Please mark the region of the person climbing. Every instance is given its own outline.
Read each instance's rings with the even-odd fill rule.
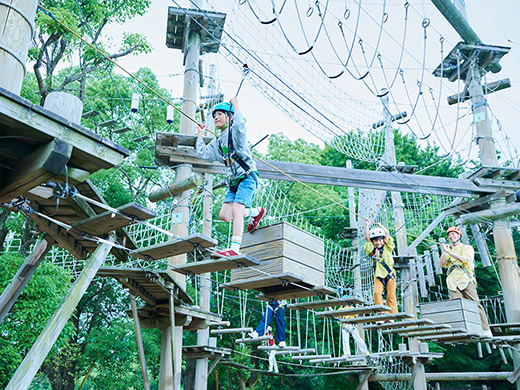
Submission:
[[[206,146],[203,140],[205,124],[198,124],[198,136],[196,144],[197,156],[203,159],[213,161],[218,161],[226,165],[226,173],[229,183],[229,188],[225,196],[219,215],[220,219],[225,222],[233,221],[233,234],[230,248],[222,251],[217,251],[216,254],[227,257],[239,255],[244,227],[244,218],[249,218],[247,231],[251,233],[258,227],[260,221],[267,211],[261,207],[251,208],[254,197],[259,184],[258,180],[259,176],[254,159],[248,145],[246,132],[245,119],[238,106],[238,100],[235,96],[228,102],[220,103],[216,105],[212,113],[215,126],[221,133]]]
[[[276,360],[276,351],[274,350],[270,350],[268,351],[269,359],[269,372],[272,372],[279,373]],[[274,346],[275,342],[272,334],[272,330],[271,326],[267,326],[265,333],[265,336],[270,336],[271,338],[270,339],[265,341],[263,345],[270,346]]]
[[[447,228],[447,235],[450,242],[451,246],[445,243],[441,243],[442,253],[439,259],[439,265],[443,268],[447,268],[446,282],[451,299],[462,298],[477,302],[483,330],[482,335],[486,337],[493,337],[489,324],[486,313],[480,302],[476,287],[477,283],[474,274],[474,249],[470,245],[466,245],[461,242],[462,232],[459,227],[454,226]]]
[[[371,256],[373,261],[375,270],[374,275],[374,304],[379,305],[383,304],[383,293],[386,289],[386,305],[392,308],[391,313],[397,313],[396,282],[396,274],[393,268],[394,262],[392,255],[392,251],[395,247],[395,243],[393,239],[390,235],[388,229],[379,223],[375,223],[378,227],[369,230],[369,225],[371,221],[367,219],[365,222],[365,235],[366,239],[365,248],[366,253]]]
[[[279,347],[285,348],[287,346],[285,340],[285,331],[284,306],[286,305],[286,301],[278,301],[274,300],[276,301],[269,302],[263,315],[261,320],[255,330],[248,335],[252,338],[258,338],[260,334],[265,334],[267,328],[270,324],[272,320],[273,316],[275,316],[275,322],[276,326],[275,333],[275,339]]]
[[[364,341],[361,337],[357,329],[353,324],[346,322],[341,322],[341,320],[347,320],[356,316],[354,315],[346,315],[341,318],[340,322],[341,324],[341,330],[343,350],[343,356],[351,356],[350,341],[350,334],[354,340],[355,348],[355,352],[360,355],[369,355],[366,345]],[[351,306],[345,306],[340,309],[347,309],[352,308]]]

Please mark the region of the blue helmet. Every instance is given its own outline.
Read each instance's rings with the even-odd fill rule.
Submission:
[[[213,110],[212,115],[214,118],[216,111],[222,111],[229,115],[230,114],[234,114],[234,109],[230,102],[224,102],[216,105]]]

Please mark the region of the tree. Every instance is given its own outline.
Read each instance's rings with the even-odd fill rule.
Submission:
[[[98,69],[103,63],[102,57],[93,49],[77,38],[72,32],[76,33],[92,44],[97,43],[97,47],[111,59],[114,60],[132,54],[146,53],[152,50],[143,35],[136,33],[125,33],[123,40],[118,50],[114,52],[109,43],[99,41],[105,27],[113,22],[121,24],[132,17],[138,15],[143,15],[149,6],[150,0],[84,0],[80,2],[76,0],[44,0],[39,4],[50,11],[54,17],[42,12],[37,13],[35,24],[37,29],[35,37],[35,45],[29,50],[29,58],[34,61],[34,70],[41,98],[41,106],[51,91],[73,90],[83,102],[85,95],[86,76]],[[57,74],[55,74],[64,61],[79,58],[79,64]],[[56,19],[68,27],[71,31],[61,25]]]

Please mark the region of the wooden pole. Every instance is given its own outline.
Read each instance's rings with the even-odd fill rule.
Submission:
[[[183,180],[175,180],[175,182],[167,186],[162,187],[155,191],[150,194],[148,199],[152,202],[157,202],[168,198],[174,196],[174,197],[182,193],[190,190],[201,185],[202,183],[202,178],[198,173],[193,173],[191,176]]]
[[[520,322],[520,276],[512,234],[508,219],[504,218],[495,220],[493,224],[493,232],[499,271],[504,298],[507,321],[511,323]],[[475,124],[482,166],[499,166],[487,109],[487,102],[483,91],[481,70],[474,61],[467,78],[466,85],[470,95],[473,112],[473,120]],[[520,344],[514,344],[513,360],[515,368],[520,364],[520,355],[517,351]],[[505,200],[501,198],[491,203],[490,209],[501,209],[505,204]],[[516,390],[520,390],[520,380],[515,383]]]
[[[43,259],[48,251],[49,251],[54,241],[51,237],[44,235],[42,239],[37,243],[32,253],[27,258],[0,297],[0,324],[2,322],[29,281]]]
[[[199,30],[189,28],[190,24],[186,23],[187,44],[185,48],[185,66],[182,111],[187,115],[181,115],[179,134],[195,134],[195,124],[189,118],[195,118],[199,85],[199,74],[198,69],[200,54],[200,43],[201,39]],[[188,224],[190,213],[190,191],[184,191],[176,197],[177,205],[173,212],[174,216],[171,230],[176,236],[184,237],[188,235]],[[182,337],[183,327],[179,326],[174,329],[174,340],[172,340],[175,346],[173,353],[173,361],[174,368],[173,377],[173,389],[181,389],[182,357]],[[176,168],[176,181],[180,182],[192,176],[192,165],[185,164]],[[186,254],[168,258],[169,264],[176,266],[181,265],[186,263]],[[179,283],[181,287],[185,288],[186,284],[185,276],[181,274],[172,272],[172,277]],[[195,2],[200,7],[200,0]]]
[[[205,174],[204,179],[203,217],[202,234],[211,238],[212,232],[213,196],[213,188],[214,176],[211,174]],[[195,390],[207,390],[207,380],[209,373],[208,362],[208,358],[196,360]],[[206,311],[210,311],[211,283],[211,273],[204,273],[200,280],[200,308]],[[208,96],[216,96],[217,90],[215,81],[216,75],[216,67],[212,63],[209,68],[209,75]],[[209,345],[209,328],[198,330],[197,339],[198,345]],[[209,107],[212,108],[212,102],[209,102]]]
[[[115,238],[111,235],[108,239],[109,243],[103,243],[97,248],[85,265],[79,276],[71,287],[24,359],[7,386],[5,390],[26,390],[35,376],[61,332],[72,315],[74,310],[101,266],[104,262],[111,248]]]
[[[139,317],[136,304],[135,297],[130,293],[130,298],[133,320],[134,318],[134,324],[136,336],[136,339],[141,367],[142,372],[144,389],[146,390],[150,390],[150,386],[148,376],[145,356],[140,324],[139,321]]]
[[[26,73],[26,62],[29,47],[34,30],[34,21],[38,4],[38,0],[12,0],[0,3],[0,87],[5,89],[19,96],[22,87],[22,83]]]
[[[408,246],[407,242],[406,225],[404,214],[404,206],[400,192],[392,191],[391,194],[392,203],[394,208],[397,247],[399,255],[404,255],[407,251]],[[388,94],[384,94],[384,89],[381,99],[385,124],[384,128],[385,134],[385,151],[383,163],[392,166],[396,166],[396,160],[392,119],[389,107],[389,99]],[[409,268],[405,268],[401,270],[401,280],[404,287],[402,291],[404,298],[404,311],[412,315],[417,318],[416,308],[418,301],[416,283],[411,281],[412,279]],[[425,374],[424,364],[418,360],[413,365],[414,374],[411,378],[413,381],[413,388],[416,390],[426,390],[427,386]],[[409,347],[411,351],[418,351],[418,341],[414,338],[409,338]],[[411,254],[416,254],[415,247]]]

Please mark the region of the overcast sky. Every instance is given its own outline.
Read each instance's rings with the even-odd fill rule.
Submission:
[[[440,104],[439,113],[442,123],[435,120],[434,135],[427,140],[450,145],[452,149],[467,150],[475,157],[476,147],[468,149],[474,136],[467,104],[459,107],[446,105],[446,96],[458,92],[459,84],[446,82],[441,85],[431,73],[440,62],[439,37],[443,37],[444,56],[446,56],[460,39],[429,0],[419,1],[410,1],[406,43],[401,65],[411,91],[417,80],[424,74],[424,94],[421,98],[422,110],[418,108],[416,118],[401,130],[421,136],[430,129],[431,116],[435,114],[434,103],[423,98],[435,96]],[[482,0],[470,0],[467,5],[468,18],[475,31],[485,43],[511,47],[512,51],[501,60],[503,70],[497,74],[488,74],[488,82],[509,77],[513,88],[489,95],[489,104],[493,113],[501,123],[494,122],[495,135],[502,149],[506,147],[505,137],[511,137],[509,149],[520,148],[520,133],[519,129],[520,101],[519,85],[520,57],[518,52],[520,41],[520,9],[518,0],[499,0],[491,2]],[[173,96],[182,96],[183,63],[181,51],[166,48],[165,44],[167,13],[167,7],[179,5],[195,8],[189,0],[153,0],[150,9],[144,17],[136,18],[124,25],[111,27],[108,31],[116,43],[123,31],[141,32],[147,36],[154,49],[152,54],[129,57],[121,60],[119,64],[133,72],[143,65],[151,68],[158,76],[162,86],[173,90]],[[363,10],[360,14],[358,34],[366,43],[367,51],[376,46],[379,38],[376,23],[384,3],[388,18],[378,48],[389,71],[399,60],[404,21],[403,0],[370,0],[362,2]],[[303,130],[246,81],[240,92],[239,98],[245,115],[248,119],[249,138],[253,143],[267,133],[282,132],[292,139],[300,137],[312,142],[321,142],[308,132]],[[360,101],[370,109],[381,110],[379,98],[373,95],[374,90],[383,86],[378,77],[374,66],[372,84],[357,81],[347,74],[334,81],[338,87],[344,89],[352,98]],[[206,55],[204,59],[206,64],[212,62],[217,65],[220,87],[228,99],[234,95],[242,76],[220,56]],[[288,39],[298,48],[306,47],[305,41],[294,25],[297,19],[294,10],[287,5],[285,11],[285,19],[280,18],[281,24],[291,35]],[[342,11],[349,9],[351,14],[348,20],[344,18],[345,27],[353,21],[355,12],[361,0],[329,0],[330,13],[345,17]],[[393,114],[404,110],[411,113],[410,101],[397,81],[391,98]],[[339,72],[331,52],[322,45],[323,50],[314,50],[315,55],[330,74]],[[229,14],[231,5],[236,12],[251,12],[245,5],[238,5],[238,0],[222,0],[209,3],[210,8],[217,3],[221,11]],[[422,47],[424,40],[421,22],[428,18],[428,49],[424,62],[427,72],[421,72],[423,57]],[[251,4],[260,17],[268,17],[271,10],[270,6],[263,9],[254,0]],[[257,34],[266,34],[267,29],[275,27],[257,24],[250,27]],[[311,36],[317,27],[310,17],[303,20]],[[298,5],[304,10],[313,6],[315,1],[299,1]],[[468,116],[457,124],[456,116]],[[259,150],[265,151],[266,142]],[[328,2],[324,0],[322,6]]]

